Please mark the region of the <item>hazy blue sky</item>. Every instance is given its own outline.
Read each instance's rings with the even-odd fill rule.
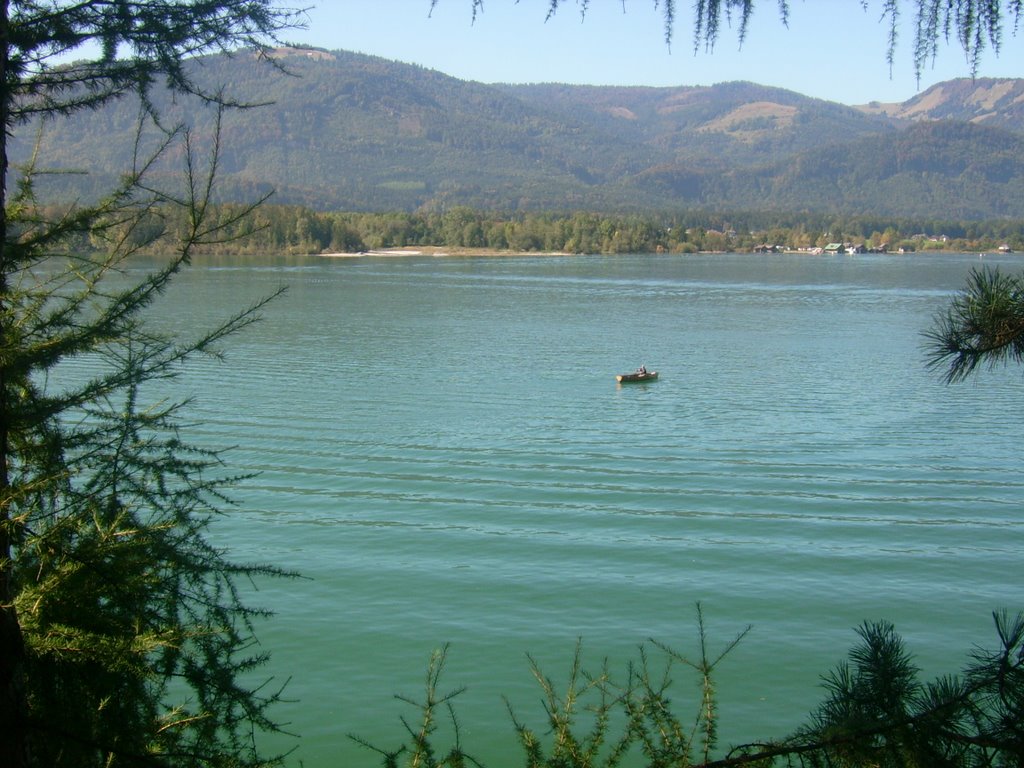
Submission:
[[[621,0],[592,0],[583,22],[575,0],[566,0],[554,18],[545,20],[549,0],[488,0],[473,24],[470,0],[440,0],[431,16],[429,0],[320,0],[309,13],[310,29],[289,34],[291,40],[330,49],[352,50],[425,66],[462,79],[484,82],[556,82],[661,86],[705,85],[734,80],[747,80],[849,104],[877,101],[905,101],[918,91],[912,65],[913,9],[905,2],[904,23],[891,77],[886,57],[888,22],[880,23],[881,1],[870,0],[867,12],[858,0],[790,0],[791,16],[788,29],[781,23],[775,0],[760,0],[747,41],[740,48],[735,29],[724,29],[713,53],[694,53],[692,37],[692,0],[678,0],[675,38],[670,50],[664,43],[662,18],[650,0]],[[987,55],[980,76],[1024,77],[1024,29],[1015,36],[1009,21],[1000,56]],[[920,90],[940,81],[970,75],[963,53],[955,43],[942,49],[937,65],[923,72]]]

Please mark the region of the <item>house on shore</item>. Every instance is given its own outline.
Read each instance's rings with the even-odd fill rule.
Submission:
[[[841,254],[850,254],[848,255],[867,253],[868,250],[865,244],[856,244],[848,242],[842,243],[830,243],[823,248],[823,253],[836,255]]]

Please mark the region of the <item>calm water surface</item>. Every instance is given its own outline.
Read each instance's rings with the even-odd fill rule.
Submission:
[[[181,384],[196,396],[197,438],[233,449],[231,466],[261,473],[238,489],[239,507],[218,524],[217,534],[239,559],[267,561],[302,572],[306,580],[262,584],[254,600],[278,613],[260,634],[292,699],[277,712],[302,737],[293,758],[309,768],[380,762],[345,736],[351,732],[390,749],[404,734],[399,717],[415,714],[392,694],[420,697],[429,653],[450,640],[447,686],[469,686],[459,700],[463,745],[493,767],[522,764],[504,700],[529,724],[543,729],[540,692],[529,676],[528,652],[555,681],[565,681],[577,637],[589,668],[608,655],[618,671],[650,637],[691,655],[697,650],[695,603],[702,603],[714,649],[751,623],[754,630],[719,668],[723,742],[784,735],[821,697],[820,676],[844,657],[862,620],[893,620],[928,676],[957,670],[975,643],[992,646],[991,610],[1024,608],[1019,577],[1024,540],[1020,440],[1021,370],[986,371],[968,383],[947,387],[924,368],[921,334],[979,256],[634,256],[623,257],[271,259],[204,262],[186,274],[161,309],[168,325],[197,329],[279,286],[289,286],[261,324],[230,344],[227,364],[197,366]],[[661,372],[657,384],[618,387],[613,374],[642,364]],[[676,705],[688,716],[690,683],[680,671]],[[1005,255],[989,261],[1014,269],[1024,263]]]

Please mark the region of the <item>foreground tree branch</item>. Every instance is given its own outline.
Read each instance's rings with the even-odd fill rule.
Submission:
[[[146,407],[140,393],[146,381],[175,375],[182,363],[197,354],[218,354],[217,342],[258,318],[260,304],[189,342],[166,338],[146,327],[142,317],[199,246],[222,235],[223,223],[213,220],[209,202],[219,149],[218,141],[204,166],[183,127],[163,128],[149,98],[151,89],[164,86],[226,106],[234,102],[222,93],[205,93],[190,77],[185,60],[197,54],[249,47],[261,52],[302,19],[299,11],[276,7],[272,0],[0,0],[0,379],[0,764],[6,767],[263,763],[251,739],[252,730],[275,727],[266,710],[278,695],[239,683],[261,664],[263,653],[251,651],[251,619],[260,613],[243,604],[235,580],[278,573],[273,567],[232,563],[206,542],[205,529],[226,499],[219,455],[191,447],[177,435],[177,406]],[[55,220],[40,216],[34,188],[45,158],[35,158],[12,184],[7,143],[20,131],[131,94],[141,103],[140,129],[161,136],[152,155],[141,156],[119,186],[94,205],[72,207]],[[113,288],[125,260],[158,239],[178,242],[168,263],[137,284]],[[185,157],[188,180],[184,194],[154,188],[147,180],[154,162],[173,148]],[[61,366],[70,359],[94,360],[94,374],[83,381],[68,382]],[[169,206],[180,209],[189,226],[178,231],[151,226]],[[171,689],[192,691],[189,708],[170,703]]]
[[[975,651],[962,673],[923,683],[901,638],[888,622],[867,622],[857,630],[860,640],[849,652],[848,659],[825,678],[829,696],[810,717],[807,725],[785,739],[749,743],[733,748],[722,758],[713,758],[717,717],[712,679],[716,668],[748,634],[749,626],[712,658],[698,605],[699,648],[695,661],[660,643],[653,644],[663,655],[659,665],[642,646],[637,663],[628,664],[623,682],[617,682],[606,659],[595,675],[583,667],[582,648],[578,643],[562,695],[554,682],[531,660],[531,670],[542,691],[544,731],[531,728],[516,714],[512,724],[528,768],[609,768],[634,764],[657,768],[730,768],[783,766],[904,768],[908,766],[944,766],[948,768],[975,768],[979,766],[1018,766],[1024,745],[1024,614],[993,613],[998,645],[993,651]],[[385,768],[429,766],[451,768],[483,764],[461,745],[452,701],[462,689],[439,698],[436,689],[448,647],[431,658],[426,700],[402,699],[420,711],[422,727],[416,729],[403,722],[408,742],[388,751],[355,739],[382,757]],[[677,709],[678,693],[673,690],[673,671],[681,666],[697,673],[694,726],[687,729]],[[437,712],[443,702],[455,726],[455,746],[445,750],[438,742]]]
[[[1007,26],[1016,34],[1024,9],[1024,0],[877,0],[860,0],[863,12],[872,14],[887,25],[887,60],[893,67],[899,38],[898,30],[905,11],[914,15],[914,37],[911,43],[913,68],[918,81],[927,66],[935,60],[944,44],[957,44],[964,53],[972,77],[977,75],[984,52],[990,49],[998,53],[1004,44]],[[755,8],[755,0],[697,0],[693,4],[693,50],[711,52],[719,41],[724,28],[734,28],[740,44],[746,40]],[[662,15],[665,43],[670,46],[675,38],[679,4],[674,0],[651,0],[654,9]],[[590,0],[548,0],[547,18],[571,4],[585,18],[591,4]],[[791,0],[774,0],[775,10],[783,26],[787,26],[791,13]],[[484,0],[469,0],[473,21],[485,8]],[[441,0],[430,0],[430,10],[434,9]],[[631,6],[625,0],[621,0],[624,13]],[[763,0],[761,7],[769,3]]]
[[[1024,275],[1004,275],[997,269],[972,269],[965,287],[953,300],[945,312],[937,316],[933,327],[925,333],[930,368],[943,370],[946,383],[961,381],[970,376],[981,365],[995,366],[1001,363],[1024,363]]]

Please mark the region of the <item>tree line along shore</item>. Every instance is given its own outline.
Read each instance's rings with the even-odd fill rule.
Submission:
[[[775,214],[760,212],[713,213],[700,210],[661,214],[606,214],[594,212],[501,214],[460,207],[438,212],[323,212],[304,207],[266,204],[250,216],[236,221],[241,205],[220,204],[217,213],[227,223],[217,243],[204,249],[226,254],[268,253],[349,255],[376,252],[517,253],[608,254],[665,252],[672,253],[778,251],[817,253],[833,250],[892,252],[952,251],[987,252],[1024,250],[1024,220],[963,221],[888,219],[872,216],[841,216],[815,213]],[[142,250],[159,253],[171,234],[187,225],[173,210],[154,210],[124,235]],[[82,241],[82,248],[100,244]]]

